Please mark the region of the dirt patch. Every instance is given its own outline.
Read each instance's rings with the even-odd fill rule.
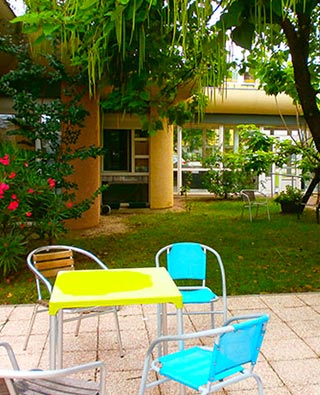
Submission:
[[[154,213],[158,210],[150,210],[149,208],[129,209],[125,208],[121,208],[118,210],[112,210],[109,215],[101,215],[99,225],[93,228],[82,230],[74,230],[71,232],[72,236],[79,237],[94,237],[99,235],[103,235],[118,234],[125,233],[130,231],[130,226],[127,219],[129,216],[137,214],[143,214]],[[174,205],[172,208],[159,210],[160,212],[167,211],[182,211],[186,209],[184,197],[176,197],[174,200]]]
[[[102,215],[100,219],[99,225],[93,228],[82,230],[72,231],[72,235],[78,237],[94,237],[98,235],[102,235],[119,234],[128,232],[130,228],[126,220],[126,215],[111,214],[106,216]]]

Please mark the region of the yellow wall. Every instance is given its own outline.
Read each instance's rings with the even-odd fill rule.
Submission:
[[[149,172],[150,170],[149,181],[149,201],[151,209],[159,209],[173,207],[173,161],[172,157],[173,153],[173,127],[168,125],[166,120],[162,120],[163,124],[163,130],[158,130],[156,134],[150,137]]]
[[[75,172],[70,181],[74,180],[78,185],[77,200],[82,200],[91,196],[93,192],[97,190],[101,185],[100,176],[100,158],[91,158],[84,160],[77,160],[73,162],[75,170]],[[100,146],[100,124],[99,99],[90,98],[86,94],[82,99],[82,105],[90,112],[90,116],[87,116],[79,139],[77,143],[77,147],[87,147],[93,145]],[[80,219],[68,221],[67,226],[71,229],[83,229],[93,227],[99,225],[100,213],[100,196],[88,211],[84,213]]]

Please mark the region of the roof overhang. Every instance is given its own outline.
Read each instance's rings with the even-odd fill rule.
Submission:
[[[246,84],[240,85],[229,86],[228,85],[222,89],[208,88],[205,89],[205,94],[209,97],[209,101],[205,111],[205,113],[216,114],[235,114],[278,115],[285,115],[296,116],[298,113],[301,114],[301,110],[294,105],[292,98],[284,94],[279,94],[276,96],[268,96],[263,90],[259,90],[257,85],[253,84]]]

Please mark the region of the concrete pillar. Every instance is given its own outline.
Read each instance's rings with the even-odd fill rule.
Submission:
[[[173,126],[168,124],[166,119],[162,120],[163,126],[163,130],[158,130],[155,135],[150,137],[149,168],[149,200],[151,209],[160,209],[173,207]]]
[[[78,189],[76,192],[76,200],[80,201],[86,198],[90,198],[93,192],[97,190],[101,184],[100,179],[101,163],[100,156],[95,159],[91,158],[84,160],[76,160],[73,162],[75,173],[70,179],[78,184]],[[90,114],[86,117],[80,136],[75,147],[88,147],[92,145],[100,146],[100,115],[99,98],[90,98],[88,94],[85,94],[80,102],[86,110],[88,110]],[[67,227],[70,229],[83,229],[93,227],[99,225],[100,215],[100,196],[99,196],[89,210],[83,213],[82,218],[67,221]]]

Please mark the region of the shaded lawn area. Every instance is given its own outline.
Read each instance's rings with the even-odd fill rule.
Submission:
[[[100,257],[111,268],[154,266],[154,256],[161,247],[175,242],[190,241],[206,244],[217,250],[222,257],[226,274],[228,295],[271,293],[283,293],[313,291],[319,291],[320,251],[320,227],[316,221],[314,211],[307,210],[299,220],[296,215],[281,215],[279,206],[271,203],[271,221],[268,221],[264,211],[250,224],[248,212],[241,218],[241,201],[227,201],[208,200],[191,202],[191,211],[166,211],[136,210],[129,214],[123,216],[129,227],[130,231],[120,234],[100,235],[93,237],[82,237],[69,234],[58,241],[62,244],[72,244],[90,250]],[[27,303],[35,300],[35,288],[32,274],[24,266],[19,273],[2,282],[0,288],[0,303]],[[208,285],[213,287],[219,293],[218,269],[211,268],[209,263]],[[121,215],[121,209],[118,213],[114,211],[111,215]]]

